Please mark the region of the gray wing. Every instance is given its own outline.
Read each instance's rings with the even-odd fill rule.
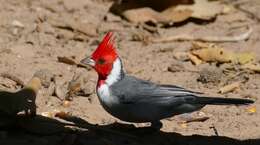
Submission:
[[[192,100],[196,99],[196,94],[200,93],[199,92],[195,92],[188,90],[184,89],[184,88],[172,85],[158,85],[154,83],[136,78],[131,76],[125,76],[122,80],[112,85],[111,88],[113,95],[118,97],[120,103],[128,104],[139,103],[150,103],[153,105],[160,104],[164,104],[164,105],[168,104],[171,105],[175,104],[176,105],[185,103]]]

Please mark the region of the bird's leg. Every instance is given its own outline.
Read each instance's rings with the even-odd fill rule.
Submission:
[[[160,120],[159,121],[155,121],[151,122],[151,128],[152,128],[158,131],[159,130],[161,129],[163,125]]]

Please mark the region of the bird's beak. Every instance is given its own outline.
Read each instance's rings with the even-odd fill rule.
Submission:
[[[95,67],[95,61],[92,59],[87,57],[87,58],[82,59],[80,62],[83,66],[85,66],[89,65],[93,67],[94,65]]]

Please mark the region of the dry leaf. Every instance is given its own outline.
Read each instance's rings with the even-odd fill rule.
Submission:
[[[233,53],[222,48],[205,48],[207,49],[202,49],[191,51],[192,54],[198,57],[202,60],[208,62],[218,62],[223,63],[230,62],[232,61],[234,56],[233,57]]]
[[[211,2],[207,0],[194,0],[194,4],[190,5],[178,5],[176,8],[176,10],[183,10],[187,9],[192,11],[193,12],[191,16],[191,17],[199,19],[208,20],[212,19],[213,18],[218,14],[222,13],[224,9],[224,5],[222,5],[219,1],[215,1]]]
[[[247,112],[252,113],[256,113],[256,107],[254,105],[253,107],[247,108]]]
[[[255,72],[260,73],[260,65],[258,64],[246,64],[241,67],[244,69],[248,69]]]
[[[196,56],[190,53],[191,54],[188,54],[189,57],[193,64],[198,65],[202,63],[202,60],[200,59]]]
[[[218,46],[216,44],[212,43],[208,43],[197,41],[193,42],[192,41],[192,45],[191,50],[195,50],[209,48],[217,48]]]
[[[244,53],[240,53],[234,54],[234,58],[235,60],[233,61],[236,61],[240,64],[245,64],[254,60],[255,58],[255,54],[251,52],[242,52]]]
[[[125,18],[131,22],[135,23],[146,22],[150,21],[154,23],[156,23],[163,20],[164,19],[166,18],[161,17],[159,13],[155,11],[148,7],[144,7],[146,8],[141,8],[128,10],[126,11],[122,14]]]
[[[239,82],[234,82],[234,83],[227,85],[219,89],[219,92],[223,94],[226,93],[231,92],[239,88],[241,83]]]
[[[240,64],[244,64],[253,61],[255,58],[255,54],[251,52],[236,52],[230,51],[213,44],[207,43],[193,43],[192,49],[191,53],[196,56],[200,58],[202,60],[206,62],[216,62],[223,63],[232,62]],[[191,60],[192,62],[194,61],[192,60]]]
[[[216,15],[220,14],[224,12],[229,12],[224,9],[224,4],[218,1],[198,0],[190,1],[192,0],[181,0],[177,1],[165,0],[161,3],[154,1],[150,1],[145,3],[141,1],[128,1],[124,3],[114,3],[111,8],[111,11],[124,17],[130,22],[139,23],[143,23],[149,21],[155,23],[170,24],[184,21],[191,17],[194,18],[204,20],[209,20],[216,17]]]
[[[161,13],[161,17],[162,15],[165,19],[165,20],[160,22],[164,23],[175,22],[175,23],[177,22],[181,22],[187,20],[192,15],[193,11],[188,9],[178,10],[175,9],[175,7],[172,7],[167,9]]]

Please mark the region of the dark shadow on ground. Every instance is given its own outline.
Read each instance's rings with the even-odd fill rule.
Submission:
[[[93,125],[82,119],[77,117],[64,117],[67,121],[76,123],[71,128],[67,128],[68,124],[63,124],[66,122],[41,116],[37,116],[37,117],[33,119],[29,118],[18,118],[16,124],[12,128],[4,129],[0,130],[0,145],[85,145],[89,144],[94,145],[109,145],[107,144],[116,145],[260,145],[260,139],[240,140],[223,136],[207,136],[199,135],[185,136],[177,133],[171,132],[171,133],[160,131],[153,131],[149,128],[136,128],[132,125],[125,124],[115,123],[108,125],[100,126],[102,125]]]

